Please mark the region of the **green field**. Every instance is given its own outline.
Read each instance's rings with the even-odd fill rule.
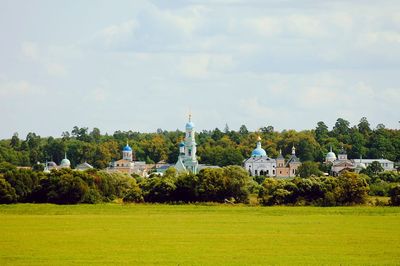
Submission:
[[[172,205],[128,205],[110,204],[62,206],[43,204],[19,204],[15,205],[0,205],[0,265],[51,265],[66,264],[85,265],[89,264],[130,265],[156,264],[161,265],[236,265],[297,264],[308,265],[335,264],[400,264],[400,208],[378,207],[346,207],[328,208],[306,207],[272,207]]]

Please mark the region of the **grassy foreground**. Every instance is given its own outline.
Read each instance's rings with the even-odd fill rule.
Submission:
[[[250,207],[246,206],[146,205],[126,205],[112,204],[61,206],[42,204],[19,204],[15,205],[0,205],[0,265],[44,265],[75,264],[144,265],[148,264],[169,265],[237,265],[300,264],[304,265],[339,264],[400,264],[400,208],[376,207],[346,207],[328,208],[306,207]]]

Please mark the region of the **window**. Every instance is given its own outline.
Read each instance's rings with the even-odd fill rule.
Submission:
[[[275,170],[273,170],[273,175],[275,175]]]
[[[266,174],[269,175],[269,170],[266,170]]]
[[[257,176],[258,175],[258,171],[256,169],[255,171],[255,175]]]

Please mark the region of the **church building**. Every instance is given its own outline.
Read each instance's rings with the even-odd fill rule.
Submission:
[[[258,139],[256,147],[252,152],[251,157],[244,161],[244,168],[248,171],[251,176],[264,176],[271,177],[276,176],[276,160],[269,157],[268,156],[266,152],[261,146],[261,139],[259,136]]]
[[[189,119],[185,127],[186,132],[185,133],[185,137],[184,141],[179,144],[179,154],[178,159],[175,165],[176,170],[179,172],[190,172],[194,174],[197,174],[199,170],[199,164],[197,160],[196,154],[196,150],[195,131],[195,126],[191,119],[191,115],[189,115]]]
[[[296,177],[297,170],[301,164],[300,160],[297,157],[295,151],[296,150],[294,146],[292,148],[292,153],[289,159],[286,162],[280,150],[279,156],[275,159],[268,157],[267,153],[261,146],[261,139],[259,136],[256,148],[253,151],[250,158],[244,161],[244,168],[248,171],[251,176],[281,177],[280,178]]]
[[[124,148],[123,147],[122,154],[122,159],[115,161],[110,163],[110,166],[105,170],[108,172],[120,172],[130,174],[134,174],[132,173],[138,174],[142,176],[144,176],[148,173],[146,173],[147,168],[146,167],[146,163],[143,161],[134,161],[133,158],[133,153],[132,149],[129,145],[128,142]]]

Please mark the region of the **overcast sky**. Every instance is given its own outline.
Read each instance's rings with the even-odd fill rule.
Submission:
[[[73,126],[98,127],[103,133],[118,130],[153,132],[158,128],[169,130],[183,129],[190,109],[198,130],[229,127],[236,130],[244,123],[251,131],[270,124],[278,129],[314,129],[318,121],[323,121],[331,128],[339,116],[355,124],[365,115],[373,127],[380,122],[391,128],[399,128],[400,112],[400,1],[298,0],[288,1],[240,0],[192,1],[60,1],[33,1],[0,0],[0,138],[9,138],[17,131],[23,139],[28,132],[35,132],[43,136],[60,136],[63,131],[70,131]]]

